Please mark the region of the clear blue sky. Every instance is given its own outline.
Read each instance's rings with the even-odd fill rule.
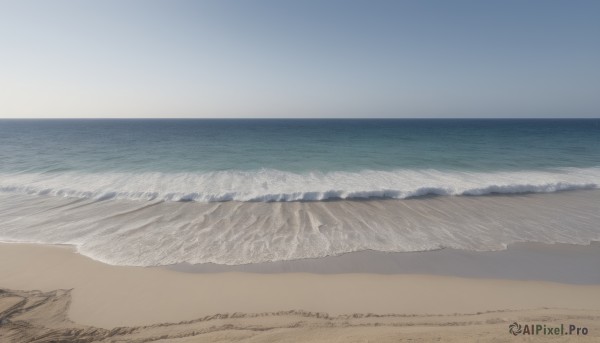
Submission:
[[[75,1],[0,1],[0,117],[600,117],[600,1],[350,1],[346,0],[290,1],[175,1],[129,0]]]

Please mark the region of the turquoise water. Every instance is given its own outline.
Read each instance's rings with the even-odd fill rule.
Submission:
[[[531,170],[562,167],[594,167],[600,165],[600,119],[585,120],[21,120],[0,120],[0,172],[58,172],[71,171],[94,172],[194,172],[271,169],[293,172],[319,171],[323,172],[342,171],[417,169],[484,171]]]

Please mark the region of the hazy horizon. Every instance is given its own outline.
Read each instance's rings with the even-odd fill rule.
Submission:
[[[231,118],[327,118],[460,118],[600,118],[600,45],[596,43],[600,34],[599,1],[506,1],[502,2],[454,1],[405,2],[391,1],[308,1],[296,2],[262,1],[115,1],[89,2],[63,0],[57,1],[3,1],[0,5],[0,43],[4,50],[0,57],[0,118],[130,118]]]
[[[314,117],[234,117],[187,117],[167,116],[145,117],[109,116],[95,117],[91,116],[81,117],[48,117],[35,116],[27,117],[7,116],[5,117],[0,117],[0,120],[598,120],[600,117],[569,117],[565,116],[549,117],[470,117],[424,117],[365,117],[328,117],[324,116]]]

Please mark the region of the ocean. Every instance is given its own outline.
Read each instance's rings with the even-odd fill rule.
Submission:
[[[449,247],[473,250],[497,250],[517,241],[584,244],[600,239],[600,200],[597,189],[600,184],[600,119],[513,120],[445,119],[418,120],[414,119],[342,120],[283,119],[114,120],[0,120],[0,237],[1,241],[75,245],[80,253],[113,265],[161,265],[177,263],[202,263],[237,264],[319,257],[361,250],[397,251],[421,251]]]

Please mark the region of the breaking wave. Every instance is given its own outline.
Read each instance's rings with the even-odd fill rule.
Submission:
[[[436,170],[412,170],[344,172],[340,171],[324,173],[320,172],[297,173],[268,169],[249,171],[219,171],[199,173],[161,173],[157,172],[123,173],[85,173],[81,172],[49,173],[28,173],[0,174],[0,191],[30,194],[105,200],[114,199],[211,202],[235,201],[256,202],[317,201],[340,199],[358,199],[381,198],[402,199],[430,195],[470,195],[536,193],[548,193],[560,191],[597,188],[600,183],[600,167],[588,168],[567,168],[539,171],[487,172],[442,171]]]

